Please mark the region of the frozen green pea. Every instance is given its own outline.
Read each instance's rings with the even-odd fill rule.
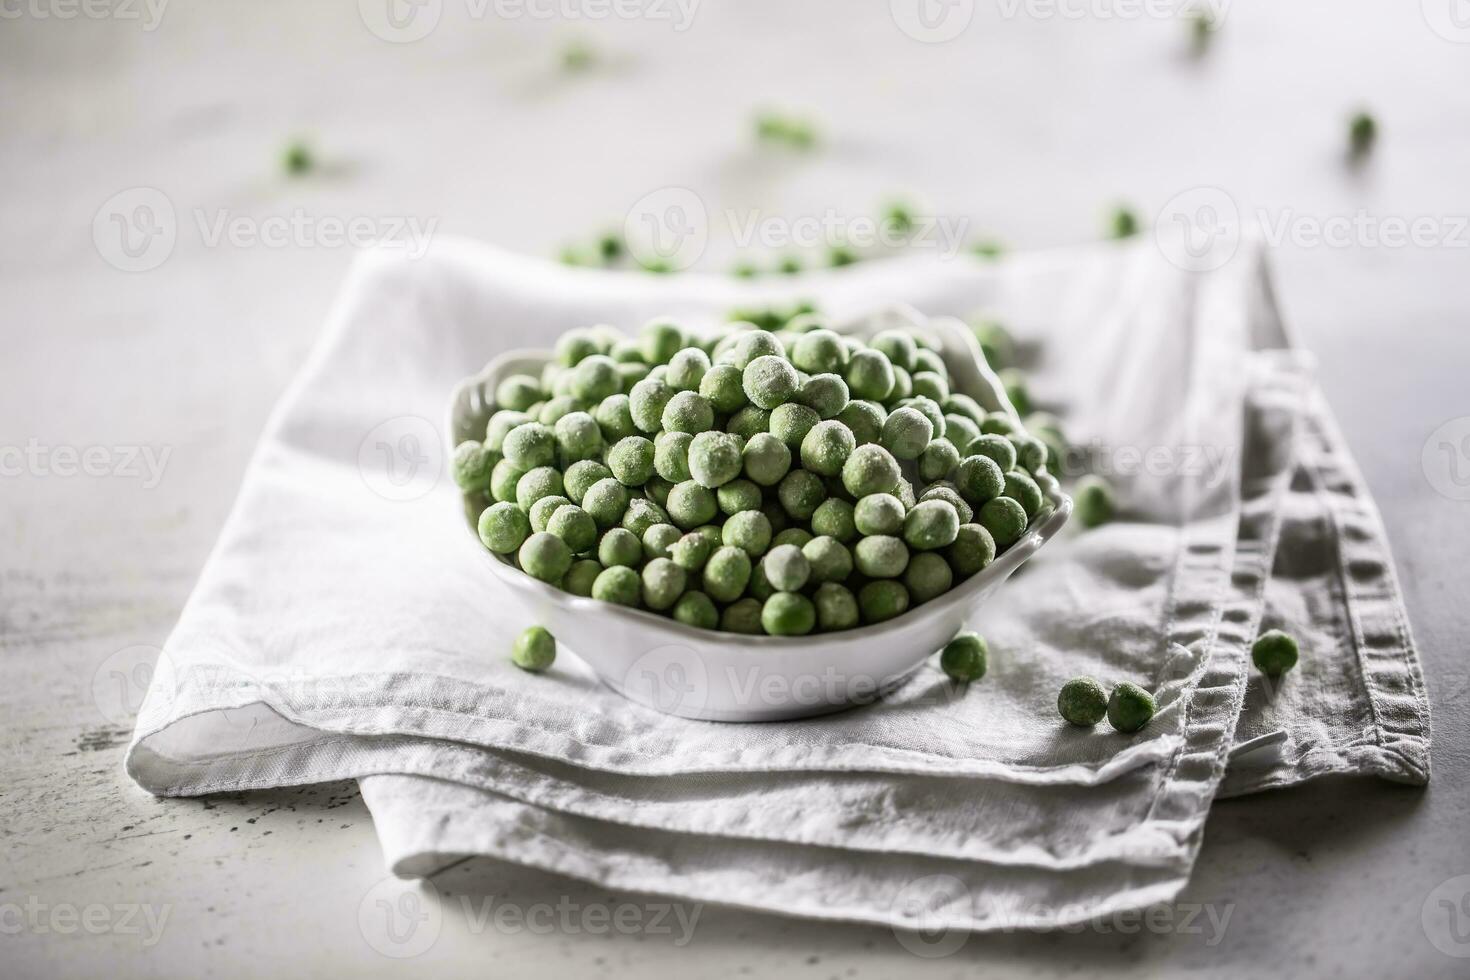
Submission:
[[[606,353],[618,363],[644,363],[641,347],[638,341],[630,338],[623,337],[614,341]]]
[[[835,373],[811,375],[802,385],[796,398],[799,402],[814,410],[821,419],[833,419],[838,417],[849,403],[849,392],[845,381]]]
[[[778,498],[781,505],[789,516],[798,520],[809,520],[826,495],[826,489],[820,477],[814,473],[798,469],[790,472],[782,479],[778,487]]]
[[[1298,642],[1291,636],[1282,631],[1273,629],[1262,634],[1252,645],[1252,659],[1255,666],[1264,674],[1275,679],[1290,670],[1297,664],[1299,657]]]
[[[569,593],[585,597],[590,597],[592,593],[592,588],[597,576],[601,573],[603,567],[598,561],[591,559],[581,559],[574,562],[562,580],[561,588]]]
[[[749,635],[758,635],[764,632],[761,622],[762,602],[754,598],[743,598],[724,608],[720,618],[720,629],[727,632]]]
[[[703,569],[703,590],[715,600],[721,602],[733,602],[741,596],[750,580],[752,565],[750,557],[744,549],[731,546],[722,546],[713,553]]]
[[[637,434],[639,430],[632,420],[629,395],[619,393],[607,397],[599,403],[592,413],[601,430],[605,443],[611,445],[624,438]]]
[[[521,509],[528,512],[536,501],[547,496],[565,496],[561,473],[552,466],[540,466],[522,475],[516,484],[516,502]]]
[[[957,511],[948,501],[936,499],[919,502],[905,517],[903,535],[908,546],[916,550],[932,550],[949,546],[956,540],[960,523]]]
[[[727,433],[715,431],[704,431],[694,436],[690,444],[688,455],[690,477],[704,488],[715,489],[738,477],[743,467],[742,445],[739,437]]]
[[[604,569],[593,582],[592,597],[599,600],[635,608],[639,605],[642,591],[642,580],[638,571],[628,566],[612,566]]]
[[[670,558],[670,547],[683,536],[683,532],[678,528],[668,523],[657,523],[646,529],[641,537],[643,554],[646,559],[661,558]]]
[[[487,424],[486,437],[483,444],[488,448],[503,453],[503,442],[508,433],[519,426],[532,421],[531,417],[523,412],[502,410],[494,413]]]
[[[972,442],[969,448],[970,455],[981,455],[989,458],[996,463],[1003,473],[1013,470],[1016,466],[1017,456],[1015,448],[1008,439],[1001,435],[986,432]]]
[[[854,506],[854,521],[857,531],[863,535],[898,535],[903,527],[906,510],[899,498],[888,493],[875,493],[861,497]]]
[[[816,410],[808,406],[795,402],[791,402],[779,406],[770,413],[769,432],[789,448],[798,448],[805,437],[821,419]]]
[[[653,442],[642,436],[634,435],[621,439],[609,449],[606,459],[608,469],[619,482],[629,487],[642,487],[655,473],[655,448]]]
[[[699,347],[690,347],[679,351],[668,361],[668,369],[665,379],[666,383],[677,391],[688,391],[697,392],[704,377],[711,365],[708,355]]]
[[[691,479],[676,484],[670,491],[667,502],[667,511],[674,524],[683,529],[688,530],[712,520],[718,512],[717,501],[714,492]]]
[[[669,558],[687,571],[697,571],[703,568],[716,546],[707,536],[696,531],[685,534],[668,547]]]
[[[807,471],[826,476],[835,476],[840,474],[855,448],[855,440],[850,430],[837,420],[827,420],[815,424],[802,440],[800,454],[803,466]]]
[[[882,353],[893,366],[907,370],[912,369],[918,349],[911,333],[898,330],[884,330],[873,336],[869,342],[871,348]]]
[[[914,555],[904,573],[903,580],[914,603],[921,604],[939,596],[950,589],[953,583],[953,572],[943,557],[932,551]]]
[[[913,393],[911,377],[905,369],[894,366],[893,370],[894,378],[894,384],[885,403],[892,405],[900,405],[910,399]]]
[[[909,561],[909,550],[900,538],[887,535],[870,535],[859,540],[854,549],[856,569],[870,578],[895,578],[902,574]]]
[[[733,347],[733,365],[743,371],[754,361],[764,356],[772,356],[783,359],[786,351],[780,340],[773,334],[764,330],[754,330],[740,334]]]
[[[482,512],[478,521],[478,533],[485,546],[495,554],[508,554],[517,550],[531,533],[531,527],[527,515],[514,504],[507,502],[497,502]]]
[[[554,346],[554,356],[557,363],[565,367],[573,367],[587,357],[604,352],[599,340],[589,329],[575,328],[562,334],[557,340]]]
[[[761,556],[770,547],[773,533],[769,519],[760,510],[750,510],[731,515],[722,527],[722,542],[724,546],[739,547],[753,558]]]
[[[921,396],[927,398],[941,406],[950,396],[948,381],[943,374],[925,370],[920,370],[913,373],[912,378],[912,388],[914,396]]]
[[[685,345],[685,337],[683,331],[675,324],[665,321],[653,321],[643,327],[640,337],[640,348],[645,362],[651,365],[667,364]]]
[[[1059,481],[1050,473],[1044,470],[1034,474],[1033,478],[1043,493],[1044,497],[1049,498],[1061,493],[1061,487]],[[1050,505],[1049,499],[1048,502],[1046,506]]]
[[[503,459],[492,468],[490,489],[492,496],[498,501],[506,501],[514,503],[516,499],[516,488],[520,478],[526,472],[507,459]]]
[[[587,459],[578,461],[570,465],[563,474],[563,480],[566,496],[574,503],[580,504],[588,489],[600,480],[613,476],[612,471],[604,464],[595,460]]]
[[[716,490],[717,504],[722,513],[731,515],[744,511],[758,511],[763,501],[763,495],[759,486],[747,479],[735,479],[721,486]]]
[[[971,397],[961,392],[952,392],[950,399],[942,405],[946,415],[958,415],[968,418],[977,428],[977,432],[987,415],[986,411]]]
[[[1009,497],[997,497],[982,505],[977,515],[977,522],[989,531],[998,548],[1002,550],[1020,538],[1027,526],[1027,516],[1021,504]]]
[[[877,350],[865,349],[853,353],[843,374],[852,397],[883,402],[887,401],[895,384],[895,376],[892,364],[884,354]]]
[[[666,508],[669,493],[675,484],[655,474],[648,479],[643,488],[645,497]]]
[[[748,401],[744,392],[742,371],[730,364],[713,365],[704,375],[699,386],[699,393],[709,400],[716,412],[726,415],[734,413],[747,405]]]
[[[843,464],[841,472],[843,484],[851,496],[859,499],[872,494],[891,493],[901,480],[901,472],[898,462],[886,448],[875,444],[854,447]]]
[[[1028,435],[1010,436],[1010,439],[1016,450],[1018,468],[1034,476],[1046,466],[1050,454],[1046,444],[1039,438]]]
[[[912,407],[901,407],[889,414],[882,431],[881,445],[899,460],[917,460],[928,446],[933,436],[934,425],[923,413]]]
[[[619,363],[617,367],[621,383],[621,394],[627,396],[636,384],[651,374],[651,370],[647,365],[639,363]]]
[[[550,495],[538,498],[526,512],[529,516],[530,527],[532,531],[546,531],[551,517],[558,508],[571,503],[567,496],[559,495]]]
[[[973,519],[974,513],[971,507],[951,484],[945,482],[926,488],[920,499],[920,503],[926,500],[941,500],[946,501],[954,507],[957,513],[961,524],[970,523]]]
[[[594,519],[578,506],[570,503],[557,507],[546,524],[547,531],[562,539],[574,555],[592,550],[597,541],[597,527]]]
[[[580,400],[569,395],[556,397],[542,404],[537,413],[537,421],[546,426],[554,426],[562,417],[580,410],[583,404]]]
[[[1003,436],[1013,434],[1017,428],[1015,421],[1008,413],[997,411],[987,413],[980,423],[981,434],[995,434]]]
[[[660,611],[672,608],[685,591],[687,579],[686,571],[666,557],[656,557],[649,561],[641,571],[643,604],[651,609]]]
[[[769,432],[772,412],[752,405],[747,405],[736,412],[730,419],[726,427],[730,433],[738,435],[747,440],[753,439],[756,435]]]
[[[654,440],[655,454],[654,464],[658,475],[664,479],[676,484],[692,478],[689,467],[689,451],[693,438],[692,434],[681,432],[664,432],[657,435]]]
[[[600,456],[603,449],[602,429],[588,412],[571,412],[556,421],[554,429],[561,460],[567,464]]]
[[[956,448],[948,439],[940,438],[930,442],[920,455],[918,467],[921,478],[931,482],[945,478],[958,464],[961,458]]]
[[[962,578],[967,577],[983,569],[993,560],[996,554],[996,544],[989,531],[977,524],[965,523],[960,526],[955,540],[946,551],[946,555],[955,573]]]
[[[810,565],[801,548],[787,543],[771,549],[765,556],[762,562],[767,579],[778,592],[797,592],[805,586],[810,576],[811,570]]]
[[[603,566],[610,567],[621,566],[636,567],[644,560],[643,547],[638,536],[627,528],[617,527],[610,529],[603,534],[598,546],[598,559]]]
[[[770,522],[774,533],[779,534],[791,525],[791,520],[779,499],[771,500],[767,499],[762,505],[760,510]]]
[[[495,390],[495,402],[500,408],[515,411],[523,411],[543,398],[542,386],[539,381],[531,376],[522,374],[507,377],[498,384]]]
[[[783,529],[773,537],[771,542],[772,546],[792,544],[803,548],[814,536],[804,529],[799,527],[788,527]]]
[[[762,602],[769,598],[776,590],[767,577],[763,559],[756,561],[753,567],[751,577],[746,590],[748,595]]]
[[[850,402],[837,414],[837,419],[847,425],[854,435],[856,441],[859,446],[876,443],[880,440],[883,425],[886,420],[886,412],[881,405],[871,401],[855,400]]]
[[[906,588],[899,582],[890,580],[872,581],[863,586],[858,595],[859,605],[863,619],[869,623],[879,623],[895,618],[908,610],[910,599]]]
[[[962,459],[973,454],[971,447],[981,434],[978,425],[969,417],[955,413],[948,413],[944,416],[945,424],[945,438],[952,443]]]
[[[775,486],[789,471],[792,459],[791,452],[786,443],[776,435],[766,432],[761,432],[749,437],[743,450],[744,472],[751,481],[762,486]]]
[[[853,569],[853,561],[851,553],[843,543],[834,537],[824,535],[812,538],[802,546],[802,552],[810,566],[811,580],[816,583],[845,582],[851,574]]]
[[[555,584],[560,582],[572,563],[572,552],[562,539],[549,532],[536,532],[526,539],[519,549],[518,560],[522,569],[537,579]]]
[[[675,620],[686,625],[703,629],[716,629],[720,622],[720,614],[712,600],[702,592],[696,590],[683,593],[673,607],[672,615]]]
[[[1003,496],[1013,499],[1020,503],[1025,511],[1028,519],[1033,518],[1040,510],[1045,500],[1040,487],[1026,472],[1012,471],[1005,474],[1005,485]]]
[[[842,542],[850,540],[858,534],[854,517],[854,505],[835,497],[830,497],[818,506],[811,519],[813,533],[819,536],[828,536]]]
[[[761,408],[771,410],[793,399],[801,385],[796,370],[788,361],[776,355],[763,355],[754,359],[744,368],[742,378],[744,391],[751,403]]]
[[[1058,712],[1065,721],[1080,727],[1093,727],[1107,715],[1108,695],[1094,678],[1084,676],[1074,678],[1065,683],[1060,690],[1057,701]]]
[[[816,610],[811,601],[804,596],[793,592],[778,591],[764,601],[760,623],[767,634],[779,636],[797,636],[809,634],[816,626]]]
[[[916,375],[920,373],[931,373],[944,378],[948,378],[948,368],[939,352],[921,345],[916,351],[913,371]],[[938,399],[942,403],[945,399]]]
[[[693,391],[678,391],[669,400],[664,409],[662,417],[662,427],[668,432],[683,432],[695,434],[710,430],[714,424],[714,414],[713,407],[707,399]]]
[[[932,431],[931,439],[942,438],[946,436],[946,423],[942,410],[937,402],[927,397],[912,397],[905,400],[901,403],[901,407],[911,408],[923,414],[931,423]]]
[[[629,496],[625,487],[612,476],[595,482],[585,493],[580,505],[591,516],[600,527],[611,527],[623,520],[625,512],[629,506]]]
[[[917,502],[916,492],[914,487],[907,479],[900,479],[898,486],[893,491],[894,495],[898,497],[903,504],[906,512],[914,507]]]
[[[1075,512],[1082,525],[1087,528],[1093,528],[1111,520],[1115,511],[1114,495],[1111,486],[1101,477],[1089,474],[1080,479],[1074,489]]]
[[[452,471],[455,482],[461,489],[469,491],[485,490],[489,488],[494,467],[499,460],[494,450],[487,450],[479,441],[467,440],[459,444],[455,449],[452,460]]]
[[[631,418],[638,429],[647,434],[658,433],[662,428],[662,417],[667,405],[676,392],[663,381],[650,376],[635,383],[629,393],[629,403]]]
[[[849,355],[840,335],[828,329],[817,328],[800,334],[791,349],[791,361],[799,369],[814,375],[839,372],[848,361]]]
[[[955,469],[952,478],[962,496],[973,505],[982,505],[986,502],[1001,495],[1004,489],[1004,475],[998,464],[988,456],[976,454],[964,458]]]
[[[553,635],[543,627],[532,626],[521,633],[512,644],[511,662],[521,669],[531,672],[543,671],[551,666],[556,656],[556,644]]]
[[[1107,718],[1111,726],[1120,733],[1130,734],[1136,732],[1146,726],[1153,717],[1156,709],[1154,698],[1139,686],[1125,682],[1115,687],[1109,698],[1107,708]]]
[[[1007,367],[997,372],[998,378],[1001,382],[1011,406],[1021,415],[1027,415],[1032,409],[1031,401],[1024,374],[1015,368]]]
[[[857,599],[849,589],[835,581],[827,581],[820,585],[813,595],[818,627],[825,632],[849,629],[855,627],[860,619]]]
[[[1366,111],[1361,111],[1354,114],[1349,123],[1349,147],[1351,156],[1355,159],[1360,159],[1370,152],[1377,138],[1377,125],[1375,117]]]
[[[961,632],[945,646],[941,654],[940,665],[945,674],[955,681],[961,683],[969,683],[980,680],[986,673],[988,665],[988,645],[982,637],[972,632]]]
[[[554,431],[546,425],[536,422],[529,422],[512,429],[503,439],[502,450],[505,459],[524,472],[543,466],[549,466],[555,462],[557,445]]]
[[[609,396],[620,392],[622,388],[622,379],[615,361],[603,354],[593,354],[584,358],[571,370],[570,391],[573,396],[583,401],[596,403]]]

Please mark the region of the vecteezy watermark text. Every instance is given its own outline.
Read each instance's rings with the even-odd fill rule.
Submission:
[[[169,0],[0,0],[0,20],[18,20],[23,19],[68,21],[77,19],[139,22],[143,31],[150,32],[159,27]]]
[[[466,18],[476,22],[488,19],[578,22],[616,20],[636,20],[670,24],[675,32],[685,32],[692,24],[701,0],[462,0]],[[444,13],[445,0],[358,0],[359,14],[366,28],[378,38],[394,43],[411,43],[425,38],[436,29]]]
[[[0,445],[0,479],[24,476],[69,478],[79,476],[102,478],[141,479],[143,489],[152,489],[160,483],[172,452],[173,446],[123,445],[48,445],[33,437],[24,445]]]
[[[0,934],[17,935],[22,933],[72,935],[77,934],[139,936],[141,947],[150,948],[158,943],[172,909],[172,904],[155,905],[148,903],[91,903],[80,906],[73,903],[46,903],[34,894],[21,901],[0,902]]]

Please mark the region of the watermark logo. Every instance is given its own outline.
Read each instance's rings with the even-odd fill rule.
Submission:
[[[952,40],[964,32],[973,20],[975,9],[975,0],[890,0],[890,14],[894,22],[904,34],[921,43],[937,44]]]
[[[74,935],[79,934],[139,937],[139,945],[149,949],[159,942],[172,910],[172,904],[155,905],[150,903],[120,903],[112,904],[92,903],[82,906],[67,902],[53,904],[42,901],[33,894],[23,902],[13,901],[0,902],[0,935],[36,934]]]
[[[149,187],[133,187],[115,194],[102,204],[94,216],[92,232],[95,247],[104,260],[119,270],[127,272],[145,272],[161,266],[172,253],[177,239],[178,227],[173,204],[161,190]]]
[[[100,715],[109,723],[121,728],[133,723],[150,689],[161,653],[158,647],[147,645],[135,645],[116,651],[100,663],[92,675],[91,692],[93,701]]]
[[[676,271],[689,268],[703,255],[709,239],[709,216],[703,200],[692,190],[682,187],[665,187],[643,196],[629,208],[624,220],[624,238],[635,260],[645,266],[662,266]]]
[[[1240,214],[1233,198],[1219,187],[1196,187],[1176,195],[1167,202],[1156,217],[1154,229],[1156,244],[1167,260],[1181,268],[1197,272],[1212,271],[1222,267],[1236,254],[1241,238]]]
[[[1446,498],[1459,501],[1470,501],[1470,416],[1462,416],[1445,422],[1434,431],[1424,443],[1421,454],[1421,467],[1426,478],[1432,488]]]
[[[1421,0],[1421,11],[1426,22],[1432,31],[1442,39],[1455,43],[1465,44],[1470,43],[1470,0]]]
[[[921,958],[932,959],[952,955],[964,946],[970,934],[969,928],[947,925],[943,910],[958,903],[970,904],[971,898],[969,890],[960,880],[950,875],[938,874],[917,879],[906,884],[894,900],[893,909],[905,923],[905,928],[894,928],[894,936],[905,949]]]
[[[710,680],[704,660],[693,650],[677,643],[651,649],[637,658],[624,673],[620,681],[620,690],[629,699],[654,708],[665,715],[697,716],[708,706],[710,694]]]
[[[1422,906],[1421,917],[1424,933],[1432,945],[1447,956],[1458,958],[1470,958],[1470,875],[1460,875],[1446,880],[1431,891]]]
[[[405,415],[390,419],[374,427],[364,438],[358,447],[358,468],[364,483],[371,491],[388,500],[399,502],[416,500],[426,495],[437,485],[444,466],[444,450],[437,428],[427,420],[417,416]]]
[[[437,888],[427,879],[405,879],[390,876],[378,882],[365,894],[358,907],[358,925],[360,933],[371,948],[385,956],[401,959],[417,957],[430,949],[438,940],[443,924],[443,912]]]
[[[359,15],[367,29],[380,39],[393,43],[411,43],[427,37],[438,26],[443,10],[443,0],[358,0]]]
[[[144,490],[154,489],[162,480],[174,447],[124,444],[79,446],[67,444],[51,445],[32,437],[23,445],[0,445],[0,478],[13,478],[25,476],[36,478],[70,478],[82,476],[98,479],[140,479]]]
[[[169,0],[0,0],[0,20],[15,20],[26,18],[41,20],[73,20],[79,17],[90,20],[113,20],[125,22],[140,22],[142,31],[153,32],[160,24]]]

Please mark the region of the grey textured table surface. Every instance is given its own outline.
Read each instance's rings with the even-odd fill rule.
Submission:
[[[366,28],[383,10],[372,3],[0,3],[0,324],[0,464],[0,971],[7,975],[477,974],[850,976],[1192,971],[1230,977],[1257,970],[1328,976],[1465,976],[1470,945],[1470,881],[1435,887],[1470,870],[1470,676],[1463,639],[1470,630],[1469,507],[1470,443],[1426,444],[1442,423],[1468,415],[1470,235],[1459,222],[1470,208],[1470,37],[1442,3],[1305,2],[1231,7],[1207,57],[1191,59],[1181,22],[1126,2],[954,4],[933,9],[973,20],[949,43],[921,43],[900,30],[912,3],[696,4],[691,22],[638,19],[588,17],[597,8],[431,2],[418,9],[442,18],[422,41],[392,44]],[[764,207],[767,214],[866,213],[888,193],[907,192],[1021,248],[1089,239],[1113,200],[1135,200],[1146,217],[1192,186],[1224,187],[1242,213],[1296,229],[1355,222],[1344,245],[1294,239],[1272,249],[1286,315],[1320,360],[1322,380],[1386,517],[1435,710],[1434,780],[1425,792],[1365,780],[1328,783],[1217,805],[1186,903],[1231,916],[1222,932],[1207,918],[1070,935],[973,937],[954,955],[925,961],[880,929],[822,926],[706,907],[688,947],[662,936],[529,931],[479,919],[479,900],[609,907],[636,899],[504,865],[466,864],[443,876],[444,912],[436,943],[411,961],[381,956],[358,927],[359,909],[384,872],[368,814],[351,785],[199,800],[151,800],[120,769],[130,724],[111,709],[113,669],[165,638],[217,533],[268,410],[309,348],[352,254],[312,232],[282,246],[211,237],[220,219],[409,217],[542,255],[622,217],[641,196],[670,184],[692,188],[714,209]],[[142,186],[166,193],[179,219],[173,252],[154,270],[127,274],[105,241],[109,198]],[[801,106],[820,121],[824,148],[807,155],[758,152],[749,131],[757,104]],[[1379,113],[1383,139],[1366,167],[1343,164],[1344,118],[1361,103]],[[325,165],[303,180],[281,175],[279,149],[296,132],[312,136]],[[1428,219],[1434,243],[1389,248],[1369,233],[1389,220]],[[580,76],[557,69],[568,37],[590,38],[602,60]],[[728,260],[728,235],[715,234],[706,263]],[[63,475],[72,450],[98,475]],[[143,448],[164,464],[157,480],[139,462]]]

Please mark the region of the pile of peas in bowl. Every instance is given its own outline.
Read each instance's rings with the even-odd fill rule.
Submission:
[[[865,340],[832,332],[817,313],[802,313],[784,322],[734,323],[697,338],[670,321],[653,321],[634,338],[605,325],[564,333],[540,376],[514,375],[499,381],[484,438],[455,447],[454,478],[471,500],[485,501],[477,526],[485,547],[530,575],[572,593],[666,615],[686,625],[737,633],[797,636],[883,622],[938,596],[982,569],[1053,509],[1047,499],[1057,491],[1043,442],[1024,433],[1010,414],[986,411],[971,397],[953,390],[946,364],[919,332],[887,329]]]

